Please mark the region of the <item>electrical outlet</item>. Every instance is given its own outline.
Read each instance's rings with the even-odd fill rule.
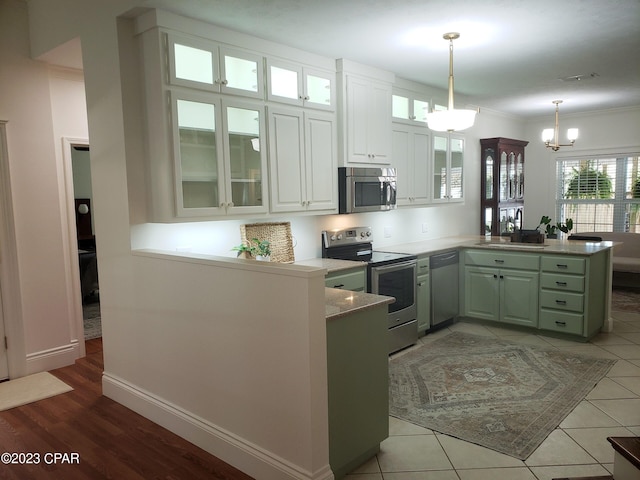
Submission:
[[[422,228],[422,233],[428,233],[428,224],[426,223],[422,223],[421,230]]]
[[[386,238],[390,238],[391,236],[391,227],[389,226],[385,226],[384,229],[384,237]]]

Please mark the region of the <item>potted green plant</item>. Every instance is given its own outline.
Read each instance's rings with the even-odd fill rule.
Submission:
[[[551,224],[551,219],[549,216],[543,215],[540,220],[537,230],[542,233],[546,233],[547,238],[557,238],[556,231],[557,227]]]
[[[254,237],[250,242],[241,244],[232,248],[232,250],[238,252],[237,257],[248,259],[255,258],[256,260],[269,261],[271,253],[270,246],[270,242],[266,240],[260,240]]]
[[[573,228],[573,220],[570,218],[566,219],[565,223],[557,222],[555,225],[551,224],[552,220],[549,216],[543,215],[537,228],[541,233],[546,233],[547,238],[553,239],[557,237],[557,232],[558,230],[564,233],[569,233]]]

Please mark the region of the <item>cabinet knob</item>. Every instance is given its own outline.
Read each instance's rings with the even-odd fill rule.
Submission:
[[[228,84],[228,80],[225,79],[221,81],[222,85],[226,85],[225,86]]]

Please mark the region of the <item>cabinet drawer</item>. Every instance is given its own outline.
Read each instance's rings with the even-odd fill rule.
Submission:
[[[585,258],[561,256],[542,256],[541,263],[542,271],[549,272],[580,274],[584,274],[586,269],[586,262]]]
[[[584,277],[576,275],[567,275],[547,273],[542,273],[541,278],[541,287],[545,289],[551,289],[565,291],[584,292]]]
[[[465,265],[487,266],[505,268],[515,268],[523,270],[539,270],[539,256],[534,254],[503,253],[499,251],[473,250],[465,250]]]
[[[552,310],[541,309],[539,323],[539,328],[541,329],[572,334],[582,335],[583,331],[584,319],[583,315],[575,313],[554,311]]]
[[[550,290],[546,290],[542,289],[540,299],[541,307],[560,310],[565,310],[577,312],[583,312],[584,296],[583,294],[574,293]]]
[[[331,288],[337,288],[355,291],[366,291],[366,272],[364,268],[356,270],[350,270],[346,272],[340,272],[328,274],[325,278],[325,286]]]
[[[430,257],[426,256],[427,257],[418,257],[417,264],[417,275],[425,274],[429,273],[430,261]]]

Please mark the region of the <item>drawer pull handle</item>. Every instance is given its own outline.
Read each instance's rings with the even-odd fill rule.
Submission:
[[[564,300],[555,300],[555,303],[559,305],[565,305],[568,303]]]
[[[556,321],[555,320],[555,324],[558,326],[566,327],[564,326],[566,326],[566,322]]]
[[[568,265],[566,264],[557,264],[556,266],[561,269],[564,269],[568,268]]]
[[[342,288],[346,285],[342,284],[336,284],[338,285],[334,285],[333,288]]]
[[[495,259],[495,261],[494,259],[495,263],[503,264],[504,262],[504,260],[500,259]]]
[[[556,281],[556,285],[559,286],[567,286],[567,282]]]

